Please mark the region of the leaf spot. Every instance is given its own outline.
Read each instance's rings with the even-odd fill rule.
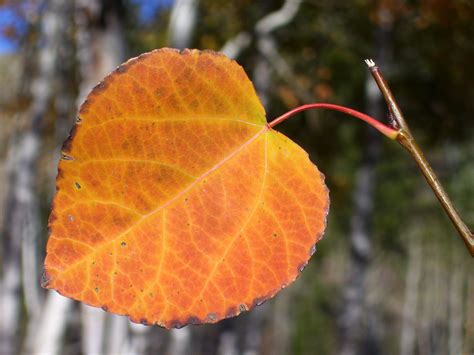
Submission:
[[[217,315],[214,313],[209,313],[206,318],[206,321],[209,322],[215,322],[217,319]]]

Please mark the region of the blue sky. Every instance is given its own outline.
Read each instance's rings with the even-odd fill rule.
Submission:
[[[146,23],[152,20],[157,12],[164,8],[168,8],[173,4],[174,0],[131,0],[131,2],[139,6],[139,12],[140,20]],[[20,33],[25,27],[25,25],[21,19],[7,6],[2,6],[0,9],[0,28],[4,28],[6,26],[12,26]],[[17,43],[11,39],[5,37],[3,33],[0,33],[0,54],[16,52],[17,47]]]
[[[15,30],[21,33],[25,26],[21,20],[10,8],[6,7],[0,7],[0,28],[3,28],[7,26],[14,26]],[[0,53],[10,53],[16,50],[17,44],[12,39],[5,37],[3,33],[0,33]]]
[[[154,15],[161,9],[170,7],[173,4],[174,0],[132,0],[132,4],[133,3],[137,4],[140,8],[139,12],[141,20],[146,23],[153,19]]]

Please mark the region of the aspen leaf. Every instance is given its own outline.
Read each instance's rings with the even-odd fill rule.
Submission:
[[[305,151],[289,139],[268,126],[263,108],[244,70],[235,62],[220,54],[209,51],[160,49],[140,56],[121,65],[92,90],[80,109],[76,123],[63,147],[57,180],[57,191],[49,221],[50,234],[47,246],[43,286],[57,291],[63,295],[129,317],[132,321],[172,328],[189,324],[212,323],[250,309],[268,299],[293,281],[307,263],[324,231],[329,199],[322,175],[310,161]]]

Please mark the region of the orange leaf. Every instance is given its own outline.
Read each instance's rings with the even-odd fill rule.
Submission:
[[[314,251],[314,245],[323,234],[328,206],[328,194],[321,175],[299,146],[267,125],[264,110],[251,83],[240,66],[222,55],[210,51],[160,49],[134,58],[119,67],[92,91],[80,109],[78,120],[64,146],[57,179],[57,191],[49,221],[50,235],[47,247],[43,285],[69,297],[118,314],[128,315],[132,321],[158,325],[168,328],[200,323],[212,323],[250,309],[271,297],[294,280]]]

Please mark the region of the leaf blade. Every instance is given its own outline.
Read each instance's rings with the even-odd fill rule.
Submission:
[[[179,327],[189,323],[214,322],[252,308],[294,280],[311,255],[310,251],[323,233],[328,205],[327,191],[323,179],[302,149],[286,137],[268,128],[263,111],[253,88],[240,66],[222,56],[207,52],[161,50],[125,64],[126,71],[119,69],[93,91],[80,111],[81,122],[64,151],[73,159],[60,161],[57,183],[58,188],[49,224],[51,232],[45,264],[47,286],[65,295],[92,305],[105,307],[111,312],[128,315],[133,321],[170,327]],[[177,70],[175,81],[165,80],[157,99],[135,88],[136,78],[147,78],[146,68],[157,64]],[[232,94],[217,97],[221,102],[208,107],[208,113],[187,109],[184,98],[197,81],[196,96],[206,103],[210,93],[221,91]],[[183,72],[173,63],[184,63],[208,75],[214,88],[207,90],[201,79],[183,83]],[[114,100],[138,103],[131,108],[122,104],[113,105]],[[150,107],[157,108],[157,101],[161,107],[150,117]]]

